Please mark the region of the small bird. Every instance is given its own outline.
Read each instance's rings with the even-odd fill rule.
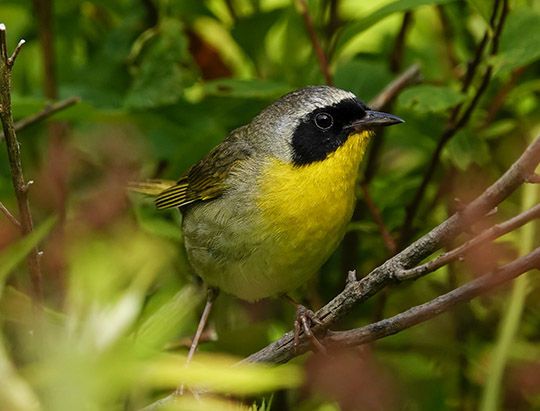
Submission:
[[[388,126],[405,121],[393,115],[371,110],[351,92],[328,86],[310,86],[293,91],[283,96],[262,111],[247,125],[237,128],[205,157],[186,171],[177,182],[158,180],[134,184],[130,189],[156,196],[155,203],[158,209],[179,208],[183,215],[182,230],[188,259],[193,268],[209,288],[207,305],[188,358],[192,356],[218,290],[222,290],[245,300],[252,301],[292,291],[307,281],[327,260],[342,240],[353,212],[355,201],[355,183],[359,166],[375,127]],[[310,321],[319,322],[312,312],[298,305],[295,343],[302,328],[306,335],[312,337],[309,327]]]

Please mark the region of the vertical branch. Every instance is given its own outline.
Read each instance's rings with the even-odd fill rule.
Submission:
[[[20,157],[19,144],[16,137],[11,108],[11,71],[20,48],[24,43],[24,39],[20,42],[12,56],[8,55],[7,47],[6,28],[4,24],[0,24],[0,105],[0,117],[5,137],[12,180],[18,205],[21,230],[23,235],[29,235],[33,230],[33,223],[29,203],[27,196],[27,185],[24,179]],[[35,309],[39,308],[42,296],[41,275],[39,252],[35,247],[28,256],[27,261],[30,277],[33,303]]]
[[[312,43],[315,51],[322,71],[327,85],[333,85],[333,80],[328,64],[327,59],[323,51],[315,31],[314,25],[308,10],[307,5],[305,0],[297,0],[300,7],[301,13],[305,21],[306,26]]]

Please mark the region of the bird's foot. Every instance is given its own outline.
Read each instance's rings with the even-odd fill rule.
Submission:
[[[326,354],[326,349],[315,336],[311,329],[313,324],[322,325],[322,322],[317,317],[314,312],[308,309],[304,306],[300,304],[296,304],[296,318],[294,322],[294,342],[295,352],[298,350],[301,332],[303,332],[310,340],[315,351]]]

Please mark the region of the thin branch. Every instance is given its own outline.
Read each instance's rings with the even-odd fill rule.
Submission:
[[[301,13],[303,17],[312,43],[315,51],[322,71],[327,85],[333,85],[333,80],[328,64],[327,59],[323,51],[319,41],[305,0],[297,0],[300,7]]]
[[[22,38],[19,42],[10,58],[8,60],[8,64],[11,70],[19,53],[22,47],[25,43],[26,41],[23,39]]]
[[[520,227],[533,219],[540,218],[540,203],[534,207],[500,224],[498,224],[484,231],[472,239],[458,247],[444,254],[429,262],[414,268],[401,270],[395,273],[396,277],[401,281],[415,279],[434,271],[451,262],[459,259],[464,255],[480,245],[484,244],[500,237]]]
[[[326,329],[349,313],[353,309],[388,285],[396,283],[395,273],[400,270],[412,267],[452,240],[458,235],[469,228],[472,222],[488,213],[507,197],[532,174],[540,161],[540,135],[525,151],[517,161],[493,184],[489,187],[475,200],[467,206],[460,212],[455,214],[405,249],[381,265],[357,282],[347,284],[344,290],[315,314],[324,324],[320,327],[314,327],[314,331]],[[283,363],[295,357],[292,330],[279,339],[258,352],[245,359],[244,362],[260,362]],[[298,349],[298,355],[306,350]]]
[[[498,51],[499,43],[500,36],[507,16],[509,12],[508,0],[503,0],[503,7],[501,11],[501,15],[499,21],[499,22],[495,28],[495,34],[493,39],[492,46],[491,55],[496,55]],[[494,27],[495,21],[495,14],[494,14],[491,21],[491,26]],[[498,3],[501,1],[499,0],[496,2]]]
[[[489,36],[488,32],[486,31],[481,41],[477,47],[472,61],[468,62],[467,66],[467,70],[464,78],[461,90],[462,93],[466,93],[471,85],[483,56],[486,47],[488,42]]]
[[[77,104],[82,100],[78,97],[72,97],[53,104],[52,105],[48,105],[39,112],[16,122],[14,125],[15,132],[19,132],[24,129],[37,123],[57,113],[58,112]],[[0,144],[4,138],[3,131],[0,135]]]
[[[373,99],[368,104],[368,106],[373,109],[378,110],[382,109],[385,105],[399,94],[405,88],[421,83],[423,79],[419,65],[414,64],[394,80],[387,86]]]
[[[12,215],[10,211],[6,208],[2,202],[0,202],[0,212],[1,210],[4,214],[16,228],[20,231],[21,231],[21,225],[19,221]]]
[[[530,253],[466,284],[438,297],[427,303],[412,308],[393,317],[356,329],[339,332],[328,332],[327,336],[320,341],[327,346],[355,346],[371,342],[396,333],[428,320],[450,310],[459,304],[468,302],[474,298],[487,292],[500,285],[534,269],[540,269],[540,246]]]
[[[4,24],[0,24],[0,102],[1,106],[0,115],[0,119],[2,123],[7,148],[12,180],[18,205],[21,229],[22,235],[29,235],[33,230],[33,224],[20,157],[19,144],[16,138],[16,134],[11,109],[11,67],[9,63],[9,57],[7,49],[6,28]],[[34,248],[30,253],[27,260],[32,288],[32,298],[35,311],[39,310],[42,294],[40,260],[37,248]],[[12,56],[16,58],[16,53]]]

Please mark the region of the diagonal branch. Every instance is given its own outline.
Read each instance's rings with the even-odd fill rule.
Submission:
[[[428,320],[450,310],[460,303],[465,303],[522,274],[534,269],[540,269],[540,246],[530,253],[466,284],[436,298],[429,302],[412,308],[393,317],[356,329],[338,332],[330,332],[321,342],[326,346],[354,346],[371,342],[396,333]]]
[[[532,208],[500,224],[498,224],[484,231],[477,236],[458,247],[440,256],[433,260],[414,268],[406,269],[396,272],[396,277],[401,281],[416,279],[434,271],[451,262],[459,259],[465,254],[469,252],[473,249],[479,246],[502,236],[520,227],[533,219],[540,218],[540,203]]]
[[[64,100],[58,102],[51,105],[48,105],[39,112],[21,120],[17,121],[14,125],[15,132],[18,132],[39,122],[55,114],[80,102],[82,100],[78,97],[71,97]],[[0,135],[0,144],[4,138],[3,131]]]
[[[396,277],[396,273],[404,269],[412,267],[455,238],[461,233],[469,228],[472,223],[486,214],[506,198],[532,175],[540,160],[540,137],[539,135],[515,163],[493,184],[484,191],[481,195],[462,210],[452,216],[408,247],[372,271],[366,276],[358,281],[348,283],[343,291],[315,314],[322,321],[323,325],[313,329],[326,329],[349,313],[353,309],[385,287],[399,281]],[[244,360],[246,362],[260,362],[283,363],[306,351],[300,348],[295,355],[292,330],[276,341]]]

